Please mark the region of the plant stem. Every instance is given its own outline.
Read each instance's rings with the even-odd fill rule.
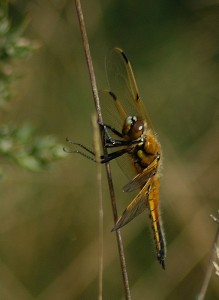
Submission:
[[[213,261],[215,260],[216,254],[216,246],[218,245],[219,241],[219,225],[214,239],[213,244],[210,255],[207,268],[204,277],[200,291],[197,297],[197,300],[204,300],[207,290],[210,280],[214,266],[213,265]],[[212,217],[214,221],[218,223],[218,219],[212,216],[210,217]]]
[[[99,207],[99,258],[99,264],[98,262],[99,269],[98,276],[99,274],[98,283],[98,300],[102,300],[103,298],[103,204],[102,185],[102,181],[101,164],[99,159],[101,154],[100,135],[98,126],[96,112],[92,117],[93,139],[93,144],[95,156],[96,164],[97,184],[97,188]]]
[[[81,33],[85,55],[87,63],[91,84],[94,102],[98,118],[98,123],[103,123],[98,93],[95,75],[92,61],[90,51],[89,44],[86,31],[84,19],[81,5],[80,0],[75,0],[75,2]],[[116,233],[117,242],[122,273],[123,282],[125,293],[125,300],[131,300],[131,297],[129,285],[128,276],[125,258],[123,245],[120,230],[117,230]],[[106,163],[106,169],[109,188],[111,201],[112,210],[113,212],[114,222],[115,224],[118,218],[116,204],[115,195],[112,178],[110,167],[109,163]],[[107,151],[103,146],[103,150],[106,152]]]

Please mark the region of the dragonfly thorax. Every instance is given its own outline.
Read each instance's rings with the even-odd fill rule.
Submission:
[[[150,165],[156,160],[157,161],[157,165],[156,170],[157,171],[159,164],[161,153],[160,145],[156,138],[155,137],[151,132],[147,132],[146,136],[145,137],[145,141],[141,142],[138,143],[135,147],[133,154],[134,159],[136,163],[137,169],[140,173],[142,171]]]
[[[141,137],[144,132],[144,123],[142,119],[138,117],[134,116],[128,116],[125,120],[122,131],[124,138],[128,140],[137,140]]]

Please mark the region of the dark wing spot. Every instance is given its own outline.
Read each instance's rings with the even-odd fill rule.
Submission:
[[[115,100],[117,100],[117,98],[115,94],[111,91],[109,91],[110,96]]]
[[[124,59],[127,64],[129,63],[129,61],[127,57],[123,51],[121,53]]]

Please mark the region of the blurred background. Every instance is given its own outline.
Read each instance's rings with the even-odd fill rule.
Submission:
[[[156,259],[153,240],[147,214],[142,214],[122,230],[131,290],[132,300],[147,299],[194,299],[199,292],[217,227],[208,215],[216,215],[219,208],[219,138],[219,84],[219,4],[217,0],[131,1],[83,0],[82,5],[99,89],[107,86],[105,66],[105,57],[111,48],[118,46],[125,50],[132,64],[142,98],[161,142],[164,156],[161,184],[161,208],[167,243],[167,254],[166,271],[162,270]],[[98,201],[96,187],[96,168],[94,163],[76,155],[68,155],[65,159],[52,164],[48,169],[39,173],[31,173],[11,164],[4,166],[6,176],[1,183],[0,222],[0,299],[34,300],[97,299],[98,273]],[[19,1],[14,0],[9,11],[12,22],[27,17],[31,20],[24,35],[40,43],[41,47],[28,59],[16,66],[20,77],[13,86],[14,94],[13,101],[1,121],[19,124],[30,123],[37,127],[39,134],[51,134],[56,136],[59,142],[65,144],[66,137],[92,147],[91,115],[94,111],[92,95],[75,8],[74,1],[53,0]],[[104,224],[104,270],[103,279],[104,299],[124,299],[115,235],[110,232],[113,226],[113,220],[105,172],[103,167]],[[132,198],[122,192],[122,186],[128,182],[116,163],[112,161],[112,170],[117,199],[119,214],[128,204]],[[219,279],[213,272],[206,299],[219,299]]]

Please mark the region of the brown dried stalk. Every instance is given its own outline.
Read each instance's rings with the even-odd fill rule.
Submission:
[[[90,78],[93,96],[95,106],[98,118],[98,123],[103,123],[98,93],[96,81],[90,51],[89,44],[86,32],[85,24],[82,10],[80,0],[75,0],[75,2],[79,23],[85,54],[86,59]],[[125,257],[120,229],[115,232],[116,235],[119,255],[121,268],[122,272],[123,283],[125,292],[125,300],[131,300],[130,287],[129,289],[128,275],[127,271]],[[109,163],[106,163],[106,169],[109,188],[112,208],[114,220],[115,224],[118,218],[116,204],[115,195],[112,178],[110,167]],[[104,152],[107,150],[103,148]]]
[[[207,290],[210,280],[214,268],[214,264],[213,263],[216,257],[216,247],[218,246],[219,240],[219,226],[218,226],[216,234],[214,239],[213,244],[210,255],[208,263],[201,287],[197,300],[204,300]],[[211,215],[212,219],[219,225],[219,221],[217,218]]]

